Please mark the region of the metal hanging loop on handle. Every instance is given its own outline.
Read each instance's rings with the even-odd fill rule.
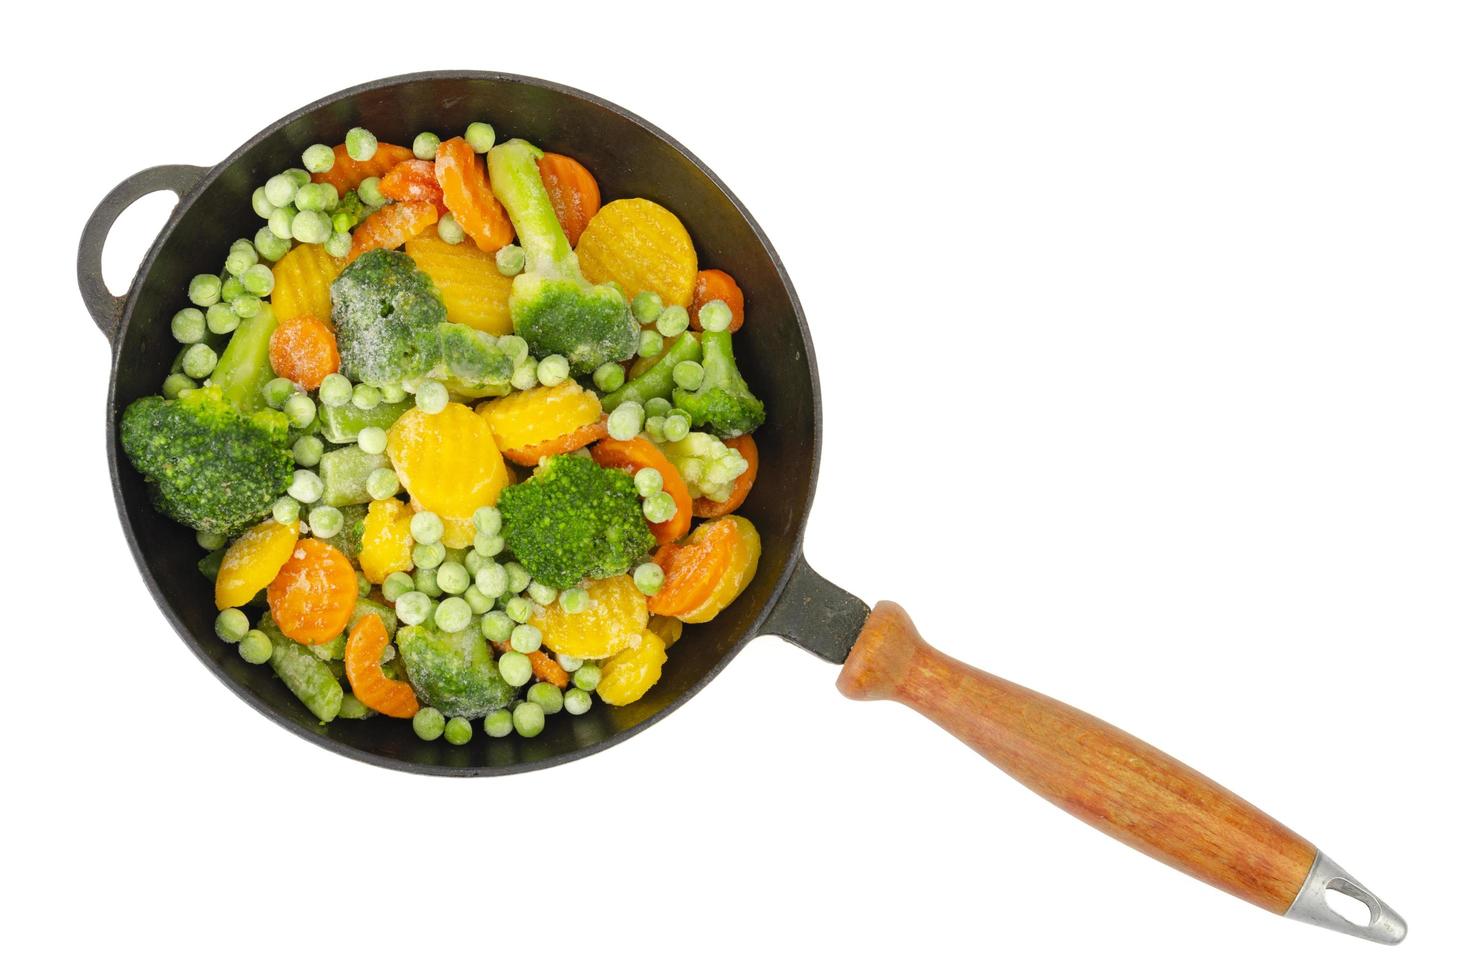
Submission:
[[[1285,917],[1387,945],[1396,945],[1404,939],[1407,933],[1406,921],[1399,914],[1334,862],[1318,850],[1305,882],[1287,911]],[[1329,889],[1361,902],[1367,908],[1370,918],[1366,925],[1354,923],[1332,909],[1326,896]]]
[[[141,171],[125,179],[104,197],[85,223],[78,248],[77,267],[78,284],[89,313],[110,343],[114,341],[128,294],[116,297],[107,287],[102,274],[101,263],[103,248],[113,225],[122,212],[142,197],[160,190],[173,191],[181,200],[197,184],[207,168],[190,165],[163,165]]]

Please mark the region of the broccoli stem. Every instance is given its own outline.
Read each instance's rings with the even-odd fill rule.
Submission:
[[[275,375],[270,364],[269,353],[270,341],[278,323],[270,306],[265,303],[258,314],[237,327],[210,377],[211,383],[221,388],[223,394],[240,412],[248,414],[268,407],[262,389]]]
[[[604,411],[610,412],[623,402],[632,401],[643,403],[654,397],[669,397],[674,390],[673,373],[675,366],[683,361],[699,361],[701,345],[692,332],[686,331],[680,335],[659,360],[640,375],[602,397],[601,404]]]
[[[493,192],[506,209],[526,254],[526,269],[549,275],[549,266],[560,266],[574,261],[574,255],[547,194],[537,165],[543,151],[523,140],[513,139],[494,147],[488,154],[488,170]]]

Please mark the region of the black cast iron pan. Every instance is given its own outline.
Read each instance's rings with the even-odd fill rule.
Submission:
[[[558,84],[500,73],[443,70],[362,84],[312,103],[272,124],[214,167],[157,166],[126,179],[104,198],[83,228],[77,274],[85,305],[114,350],[104,427],[114,493],[124,531],[147,586],[182,639],[219,679],[264,715],[312,742],[355,759],[407,772],[469,776],[508,774],[568,762],[620,742],[669,714],[709,682],[754,635],[776,634],[844,668],[838,686],[851,698],[899,700],[924,713],[1041,795],[1118,839],[1261,907],[1382,942],[1398,942],[1406,930],[1400,917],[1301,838],[1216,784],[1104,722],[950,659],[922,642],[899,607],[884,602],[874,609],[816,574],[802,556],[802,537],[818,474],[821,431],[820,387],[805,317],[783,267],[761,229],[717,177],[672,138],[619,106]],[[689,627],[655,688],[636,704],[616,709],[599,703],[584,717],[558,713],[537,739],[477,737],[465,746],[420,741],[405,722],[383,719],[321,726],[269,670],[249,665],[215,636],[213,595],[195,567],[200,552],[192,533],[154,512],[141,479],[120,455],[118,413],[134,399],[156,392],[178,348],[167,327],[204,255],[219,255],[258,226],[248,204],[251,192],[315,142],[334,143],[356,124],[403,142],[419,131],[460,132],[474,118],[583,162],[597,178],[605,201],[641,195],[680,215],[698,248],[702,268],[723,268],[741,282],[747,297],[746,326],[735,337],[748,382],[768,406],[768,423],[756,433],[764,469],[743,510],[762,534],[763,553],[756,579],[734,604],[711,623]],[[135,200],[157,190],[172,190],[181,200],[145,257],[126,297],[112,296],[101,279],[101,250],[113,222]],[[1322,897],[1328,888],[1351,893],[1370,908],[1373,920],[1363,927],[1332,913]]]

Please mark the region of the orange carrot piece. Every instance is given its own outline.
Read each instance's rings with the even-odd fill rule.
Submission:
[[[749,465],[745,471],[735,480],[734,489],[730,497],[722,502],[717,502],[701,497],[694,500],[694,513],[696,517],[709,518],[719,517],[733,512],[741,506],[755,483],[759,464],[757,447],[753,438],[749,433],[736,438],[724,440],[726,445],[739,451]]]
[[[538,680],[554,684],[563,690],[569,684],[569,674],[556,661],[539,649],[528,654],[533,674]]]
[[[514,241],[514,231],[506,212],[493,193],[484,163],[461,136],[440,143],[435,160],[435,175],[443,193],[443,201],[460,226],[483,252],[493,252]]]
[[[584,166],[572,158],[560,154],[545,152],[537,162],[540,175],[560,224],[571,246],[575,247],[584,230],[601,206],[600,191],[595,179]]]
[[[692,302],[689,307],[690,323],[694,329],[701,329],[698,317],[699,311],[705,303],[716,299],[724,301],[730,308],[732,319],[729,329],[733,334],[744,323],[744,296],[736,281],[728,274],[721,270],[703,270],[698,273]]]
[[[539,443],[517,448],[504,450],[504,456],[514,463],[525,466],[536,466],[541,458],[572,452],[606,436],[606,420],[601,420],[544,441]]]
[[[381,666],[381,658],[389,642],[389,635],[380,617],[374,614],[364,616],[349,633],[344,652],[345,675],[356,698],[373,710],[391,717],[410,718],[417,712],[419,706],[414,690],[409,683],[386,677]]]
[[[347,257],[351,262],[364,252],[380,248],[394,249],[437,222],[439,216],[436,206],[426,201],[404,201],[385,205],[364,219],[354,230],[351,247]]]
[[[341,143],[333,147],[334,163],[330,170],[312,175],[312,181],[332,184],[341,196],[351,189],[357,188],[360,182],[369,177],[381,177],[398,164],[413,157],[412,151],[406,147],[382,142],[378,144],[375,155],[368,161],[356,161],[349,156],[345,144]]]
[[[434,162],[428,160],[410,159],[397,164],[381,178],[380,191],[387,199],[397,201],[427,201],[438,207],[440,213],[446,213],[441,186],[437,181]]]
[[[618,468],[632,474],[645,467],[656,468],[662,477],[663,489],[671,495],[677,507],[675,515],[668,521],[661,524],[648,523],[659,544],[675,541],[687,534],[692,523],[693,501],[682,475],[657,446],[642,435],[628,440],[604,439],[591,447],[592,458],[603,467]]]
[[[312,314],[304,314],[284,321],[277,326],[270,339],[269,356],[271,366],[275,373],[296,383],[309,390],[316,390],[327,375],[338,370],[340,359],[335,336],[331,328],[320,319]]]
[[[299,541],[293,553],[267,589],[268,606],[275,622],[284,635],[297,642],[310,645],[328,642],[343,632],[353,611],[358,594],[356,573],[349,560],[333,546],[315,538],[304,538]]]
[[[652,614],[680,617],[700,607],[719,583],[740,545],[740,534],[735,521],[720,521],[705,526],[706,534],[696,536],[683,545],[667,544],[655,553],[654,560],[664,570],[665,576],[661,589],[647,601]]]

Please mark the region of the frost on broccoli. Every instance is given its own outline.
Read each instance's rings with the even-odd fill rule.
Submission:
[[[507,546],[535,580],[554,588],[570,588],[584,578],[604,578],[620,574],[647,555],[656,542],[643,516],[641,500],[631,476],[618,469],[605,469],[585,456],[565,455],[552,458],[527,481],[505,488],[499,500]]]
[[[522,140],[511,140],[493,148],[488,155],[488,168],[494,194],[507,210],[525,253],[525,270],[514,279],[509,300],[515,332],[526,340],[536,357],[557,353],[565,355],[576,373],[589,373],[605,362],[626,360],[636,353],[640,330],[621,291],[610,285],[593,285],[584,278],[576,255],[566,239],[541,178],[537,163],[542,151]]]
[[[672,399],[675,407],[689,413],[694,426],[703,426],[722,439],[736,437],[753,431],[765,421],[764,404],[751,393],[736,364],[733,350],[732,335],[727,331],[705,331],[701,338],[703,378],[697,391],[676,390]]]
[[[350,379],[376,385],[399,384],[410,388],[425,377],[451,381],[462,387],[489,393],[505,392],[514,365],[491,335],[460,324],[447,323],[445,307],[429,277],[404,252],[376,249],[365,253],[344,269],[331,286],[332,316],[341,359],[341,369]]]
[[[749,468],[749,463],[738,449],[731,448],[715,436],[702,432],[692,431],[681,439],[660,444],[661,450],[682,476],[692,496],[697,499],[701,497],[716,502],[724,502],[734,494],[735,480]]]
[[[515,694],[513,688],[500,676],[494,664],[488,643],[475,625],[452,634],[430,625],[402,626],[396,633],[396,644],[419,702],[435,708],[450,717],[478,718],[513,702]]]

